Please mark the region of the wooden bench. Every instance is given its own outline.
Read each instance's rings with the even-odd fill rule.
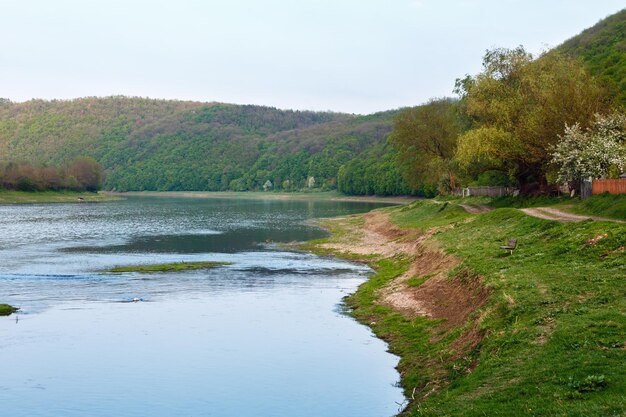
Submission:
[[[516,249],[517,245],[517,239],[508,239],[507,244],[507,245],[500,246],[500,248],[505,250],[510,251],[511,256],[513,254],[513,250]]]

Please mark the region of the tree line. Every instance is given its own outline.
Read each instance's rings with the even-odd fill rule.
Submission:
[[[92,158],[83,157],[76,159],[67,165],[59,166],[46,165],[23,162],[9,162],[0,164],[0,182],[1,188],[9,190],[28,191],[68,190],[96,192],[102,188],[104,177],[104,168]]]

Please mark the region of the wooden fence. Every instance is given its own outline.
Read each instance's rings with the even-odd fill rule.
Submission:
[[[604,179],[600,180],[593,180],[592,185],[592,195],[600,194],[606,192],[613,194],[626,194],[626,179]]]

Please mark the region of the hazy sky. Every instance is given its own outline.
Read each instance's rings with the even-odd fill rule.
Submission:
[[[484,50],[495,46],[512,47],[522,44],[533,53],[558,44],[625,6],[623,0],[215,0],[0,0],[0,96],[20,101],[36,98],[72,98],[86,96],[124,95],[270,105],[283,108],[344,111],[352,113],[367,113],[422,103],[431,97],[450,95],[456,78],[479,71]]]

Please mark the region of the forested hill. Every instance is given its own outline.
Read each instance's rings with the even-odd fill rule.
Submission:
[[[273,189],[297,190],[307,186],[319,188],[335,188],[339,168],[374,145],[383,145],[391,128],[394,112],[389,112],[366,116],[358,116],[326,112],[288,111],[261,106],[158,100],[121,97],[110,97],[55,101],[32,100],[24,103],[12,103],[5,100],[0,103],[0,162],[23,161],[38,163],[61,164],[81,156],[91,156],[100,162],[108,172],[105,188],[120,190],[247,190],[260,189],[270,180]]]
[[[610,16],[563,43],[557,49],[565,54],[582,58],[591,72],[608,85],[612,93],[622,105],[626,107],[626,9]]]

